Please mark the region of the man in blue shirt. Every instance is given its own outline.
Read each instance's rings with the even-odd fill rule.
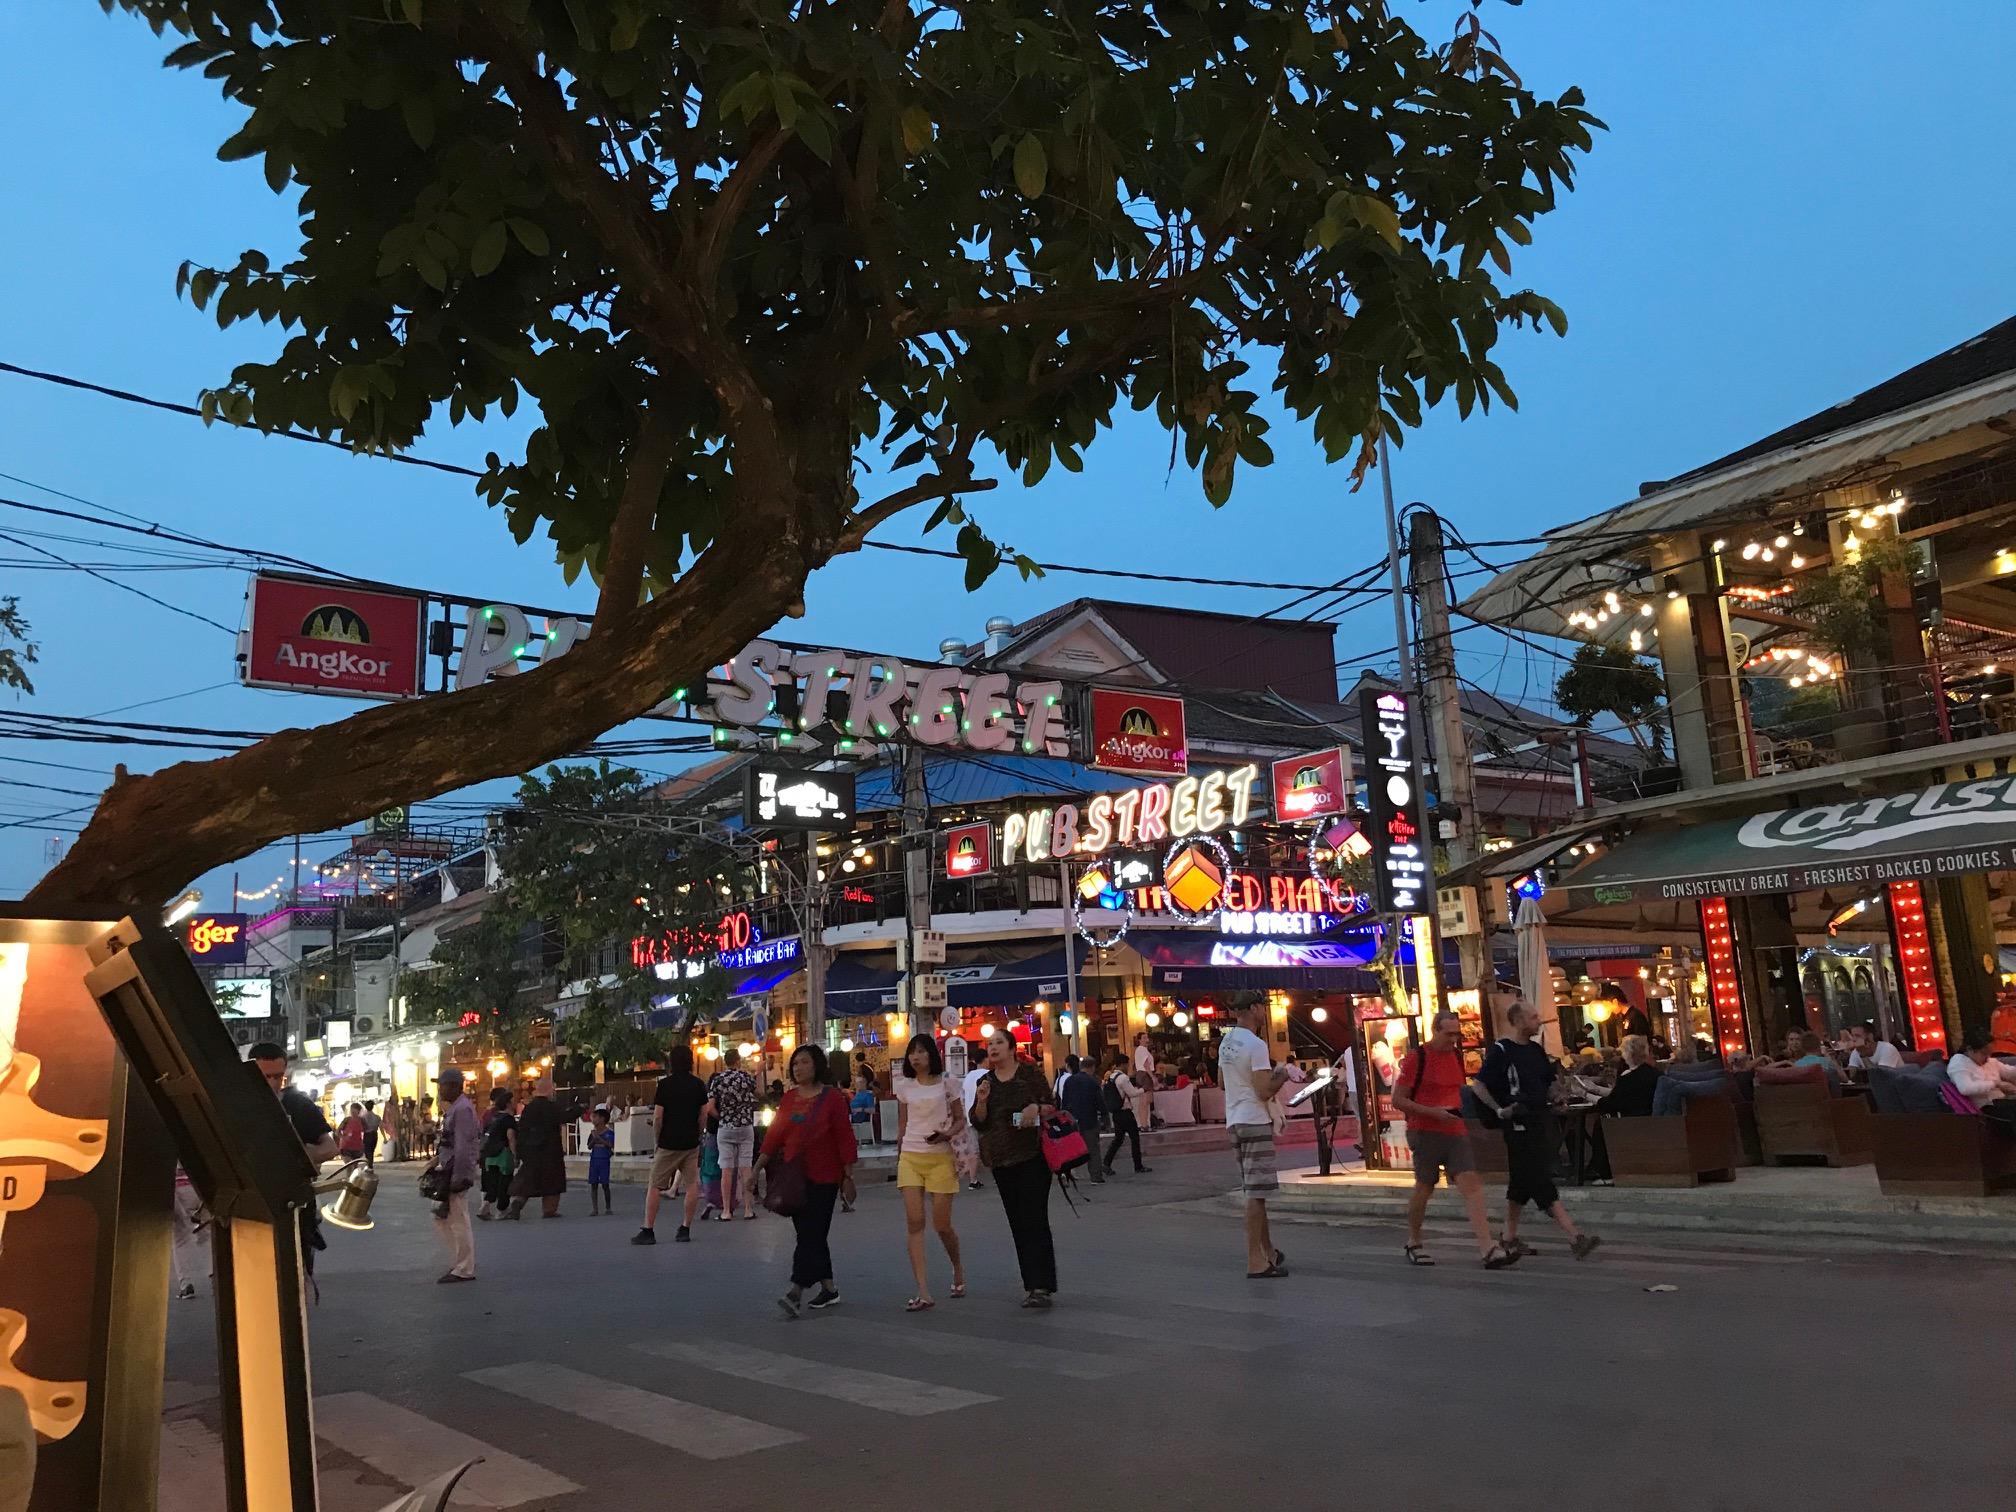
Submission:
[[[1554,1133],[1550,1114],[1555,1067],[1543,1047],[1535,1041],[1540,1016],[1531,1005],[1518,1001],[1507,1013],[1509,1036],[1494,1042],[1470,1087],[1480,1104],[1496,1116],[1506,1145],[1508,1164],[1505,1225],[1500,1244],[1516,1259],[1535,1253],[1517,1235],[1522,1208],[1528,1201],[1551,1218],[1569,1238],[1575,1259],[1585,1259],[1601,1242],[1596,1235],[1580,1232],[1562,1203],[1553,1175]]]

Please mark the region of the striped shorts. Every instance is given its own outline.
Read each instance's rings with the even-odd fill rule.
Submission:
[[[1269,1124],[1235,1125],[1230,1129],[1240,1170],[1242,1195],[1248,1199],[1264,1199],[1279,1190],[1276,1166],[1276,1150],[1273,1126]]]

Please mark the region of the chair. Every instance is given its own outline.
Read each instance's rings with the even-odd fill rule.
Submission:
[[[1784,1164],[1796,1161],[1818,1161],[1830,1166],[1869,1164],[1872,1159],[1869,1105],[1860,1096],[1834,1096],[1820,1067],[1773,1067],[1759,1068],[1755,1078],[1754,1108],[1763,1158],[1767,1164]]]
[[[1705,1182],[1731,1182],[1741,1154],[1735,1105],[1728,1097],[1699,1097],[1688,1100],[1678,1115],[1608,1118],[1601,1122],[1613,1179],[1619,1187],[1693,1187]]]
[[[1873,1157],[1881,1190],[1887,1195],[1984,1197],[2003,1190],[2016,1190],[2016,1135],[1986,1118],[1948,1113],[1887,1113],[1870,1118]]]

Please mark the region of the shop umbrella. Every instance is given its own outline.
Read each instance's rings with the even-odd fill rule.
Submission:
[[[1563,1043],[1555,1005],[1545,933],[1545,914],[1537,897],[1522,897],[1514,921],[1517,944],[1518,972],[1522,995],[1541,1015],[1541,1040],[1550,1056],[1562,1053]]]

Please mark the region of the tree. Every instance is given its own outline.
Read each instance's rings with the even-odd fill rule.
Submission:
[[[38,647],[28,639],[31,626],[19,610],[19,599],[14,596],[0,597],[0,688],[10,688],[18,692],[33,694],[34,686],[24,667],[34,664],[38,658]]]
[[[37,901],[159,902],[192,875],[269,842],[553,759],[647,709],[800,604],[807,575],[907,509],[956,527],[970,587],[1015,554],[966,510],[996,463],[1033,485],[1053,463],[1072,470],[1122,405],[1152,414],[1219,504],[1239,469],[1272,459],[1251,363],[1335,460],[1398,432],[1447,393],[1463,411],[1514,395],[1492,353],[1506,324],[1566,326],[1553,302],[1499,283],[1592,139],[1578,90],[1547,101],[1522,86],[1473,15],[1435,47],[1378,0],[1346,8],[1300,0],[992,0],[984,5],[584,0],[106,0],[184,39],[167,61],[203,72],[248,113],[219,156],[261,160],[272,187],[300,192],[300,247],[183,269],[182,288],[223,325],[259,319],[288,333],[270,360],[244,364],[200,403],[221,422],[309,430],[371,452],[408,448],[432,423],[538,406],[522,457],[490,456],[479,489],[522,543],[542,531],[563,561],[600,582],[594,635],[549,666],[441,699],[378,707],[330,727],[284,731],[227,758],[116,781]]]
[[[468,1014],[478,1015],[473,1028],[503,1046],[522,1052],[527,1025],[520,1001],[521,991],[531,983],[521,945],[524,921],[512,909],[493,903],[475,923],[441,936],[432,948],[429,967],[413,971],[401,981],[411,1022],[459,1026]]]
[[[1555,701],[1579,728],[1587,729],[1598,715],[1614,716],[1641,749],[1649,748],[1656,757],[1664,754],[1664,731],[1658,720],[1664,696],[1663,679],[1655,666],[1624,647],[1608,643],[1591,643],[1579,647],[1569,668],[1557,679]],[[1641,726],[1649,726],[1649,736],[1640,735]]]
[[[558,1039],[570,1054],[591,1062],[598,1060],[614,1065],[635,1067],[660,1056],[674,1036],[666,1031],[649,1029],[619,1003],[595,987],[580,1010],[558,1024]]]

